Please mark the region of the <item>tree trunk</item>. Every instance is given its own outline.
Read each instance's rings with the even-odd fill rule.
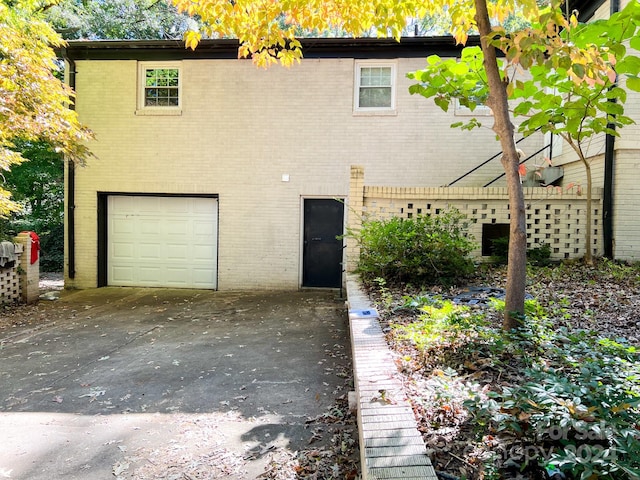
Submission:
[[[481,46],[484,56],[484,65],[488,80],[490,94],[486,104],[492,109],[494,117],[494,124],[493,129],[499,137],[503,153],[502,162],[505,171],[509,198],[510,218],[510,230],[505,308],[503,326],[504,330],[510,330],[519,326],[524,310],[524,302],[526,282],[526,221],[524,197],[519,172],[519,159],[514,138],[514,129],[508,109],[508,99],[506,85],[500,77],[495,48],[487,43],[492,31],[487,8],[487,0],[475,0],[476,12],[476,20],[481,39]]]

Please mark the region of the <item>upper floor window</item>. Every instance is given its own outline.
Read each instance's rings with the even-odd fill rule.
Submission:
[[[173,114],[180,113],[181,101],[181,71],[180,64],[176,62],[148,63],[142,61],[139,65],[139,90],[138,113]]]
[[[359,113],[395,113],[396,64],[392,62],[356,62],[355,82],[356,86],[355,91],[354,106],[354,110]]]

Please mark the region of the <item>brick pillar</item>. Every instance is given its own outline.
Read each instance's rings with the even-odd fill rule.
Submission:
[[[36,302],[39,298],[39,255],[37,261],[31,265],[31,250],[32,244],[29,232],[22,232],[14,239],[16,243],[23,245],[23,252],[20,258],[19,268],[20,296],[23,303],[31,303]]]
[[[357,242],[351,235],[359,233],[361,228],[364,211],[364,166],[351,166],[350,175],[350,184],[348,201],[347,220],[347,228],[350,235],[347,238],[347,272],[351,272],[355,270],[358,262],[360,252],[360,248]]]

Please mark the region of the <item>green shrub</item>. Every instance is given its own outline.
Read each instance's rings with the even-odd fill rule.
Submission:
[[[494,263],[503,264],[507,264],[509,237],[507,236],[503,237],[497,238],[491,240],[491,256]]]
[[[540,331],[525,329],[509,341],[523,345],[522,354],[528,350],[529,367],[522,369],[526,382],[488,393],[488,398],[474,396],[465,403],[477,423],[485,430],[509,439],[506,443],[513,445],[511,452],[525,452],[527,455],[514,455],[523,468],[537,468],[564,472],[572,478],[585,480],[592,478],[617,479],[636,478],[640,477],[640,434],[638,418],[640,405],[640,358],[635,347],[607,339],[598,338],[591,332],[570,332],[564,328],[545,332],[545,341],[540,344]],[[531,349],[535,343],[539,348]]]
[[[62,272],[64,263],[64,224],[49,225],[49,230],[42,232],[40,236],[41,251],[40,268],[41,272]]]
[[[64,223],[55,223],[49,224],[44,221],[22,220],[8,221],[0,223],[0,239],[5,240],[12,241],[19,232],[24,231],[33,231],[37,233],[40,239],[40,272],[62,272],[64,263]]]
[[[544,266],[550,264],[551,254],[551,246],[545,243],[541,243],[527,250],[527,259],[530,264],[537,266]],[[506,264],[508,258],[509,236],[492,239],[491,242],[491,258],[493,263],[502,264]]]
[[[452,284],[474,272],[474,264],[468,255],[476,246],[467,233],[463,214],[453,209],[437,216],[420,216],[410,219],[392,218],[388,220],[366,220],[358,234],[354,235],[361,247],[358,271],[366,283],[376,278],[383,278],[389,282],[408,282],[416,284]]]
[[[530,263],[536,266],[544,266],[549,264],[551,257],[551,248],[549,244],[541,243],[527,251],[527,258]]]

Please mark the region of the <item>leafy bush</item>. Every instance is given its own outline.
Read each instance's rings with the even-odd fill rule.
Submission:
[[[542,266],[550,264],[551,254],[551,248],[549,244],[541,243],[527,251],[527,258],[530,263],[536,266]]]
[[[515,478],[526,471],[526,478],[610,479],[608,480],[640,479],[640,351],[623,340],[598,337],[597,333],[556,326],[538,302],[528,300],[523,328],[507,333],[487,320],[487,311],[455,305],[448,301],[418,296],[404,298],[403,307],[417,307],[421,313],[413,323],[392,324],[393,339],[411,347],[417,366],[407,367],[408,371],[423,369],[434,372],[427,382],[433,390],[428,398],[433,408],[433,399],[454,389],[466,392],[467,398],[463,405],[477,434],[477,444],[471,447],[483,452],[484,478]],[[441,378],[444,383],[439,388],[433,378]],[[499,309],[502,303],[496,300],[495,305]]]
[[[528,366],[522,370],[527,381],[471,398],[465,404],[483,430],[507,439],[504,443],[512,445],[509,456],[518,463],[520,469],[541,469],[553,472],[563,472],[573,478],[584,480],[593,478],[622,479],[640,477],[640,357],[635,347],[608,339],[599,338],[591,332],[570,332],[564,328],[540,332],[540,323],[529,322],[529,326],[508,341],[521,352],[521,358]]]
[[[62,272],[64,263],[64,224],[60,223],[55,225],[49,226],[49,230],[43,232],[40,236],[41,253],[40,268],[41,272]]]
[[[545,243],[541,243],[527,250],[527,259],[530,264],[537,266],[544,266],[549,264],[551,259],[551,246]],[[493,263],[502,264],[507,264],[508,255],[509,237],[502,237],[491,240],[491,256]]]
[[[503,237],[497,238],[491,240],[491,256],[494,263],[503,264],[507,264],[509,237],[507,236]]]
[[[416,284],[452,284],[474,271],[474,264],[468,255],[476,246],[467,233],[463,215],[456,210],[451,210],[437,216],[420,216],[410,219],[392,218],[388,220],[365,220],[359,233],[353,235],[359,243],[361,249],[358,270],[365,282],[370,282],[376,278],[383,278],[389,282],[410,282]]]

